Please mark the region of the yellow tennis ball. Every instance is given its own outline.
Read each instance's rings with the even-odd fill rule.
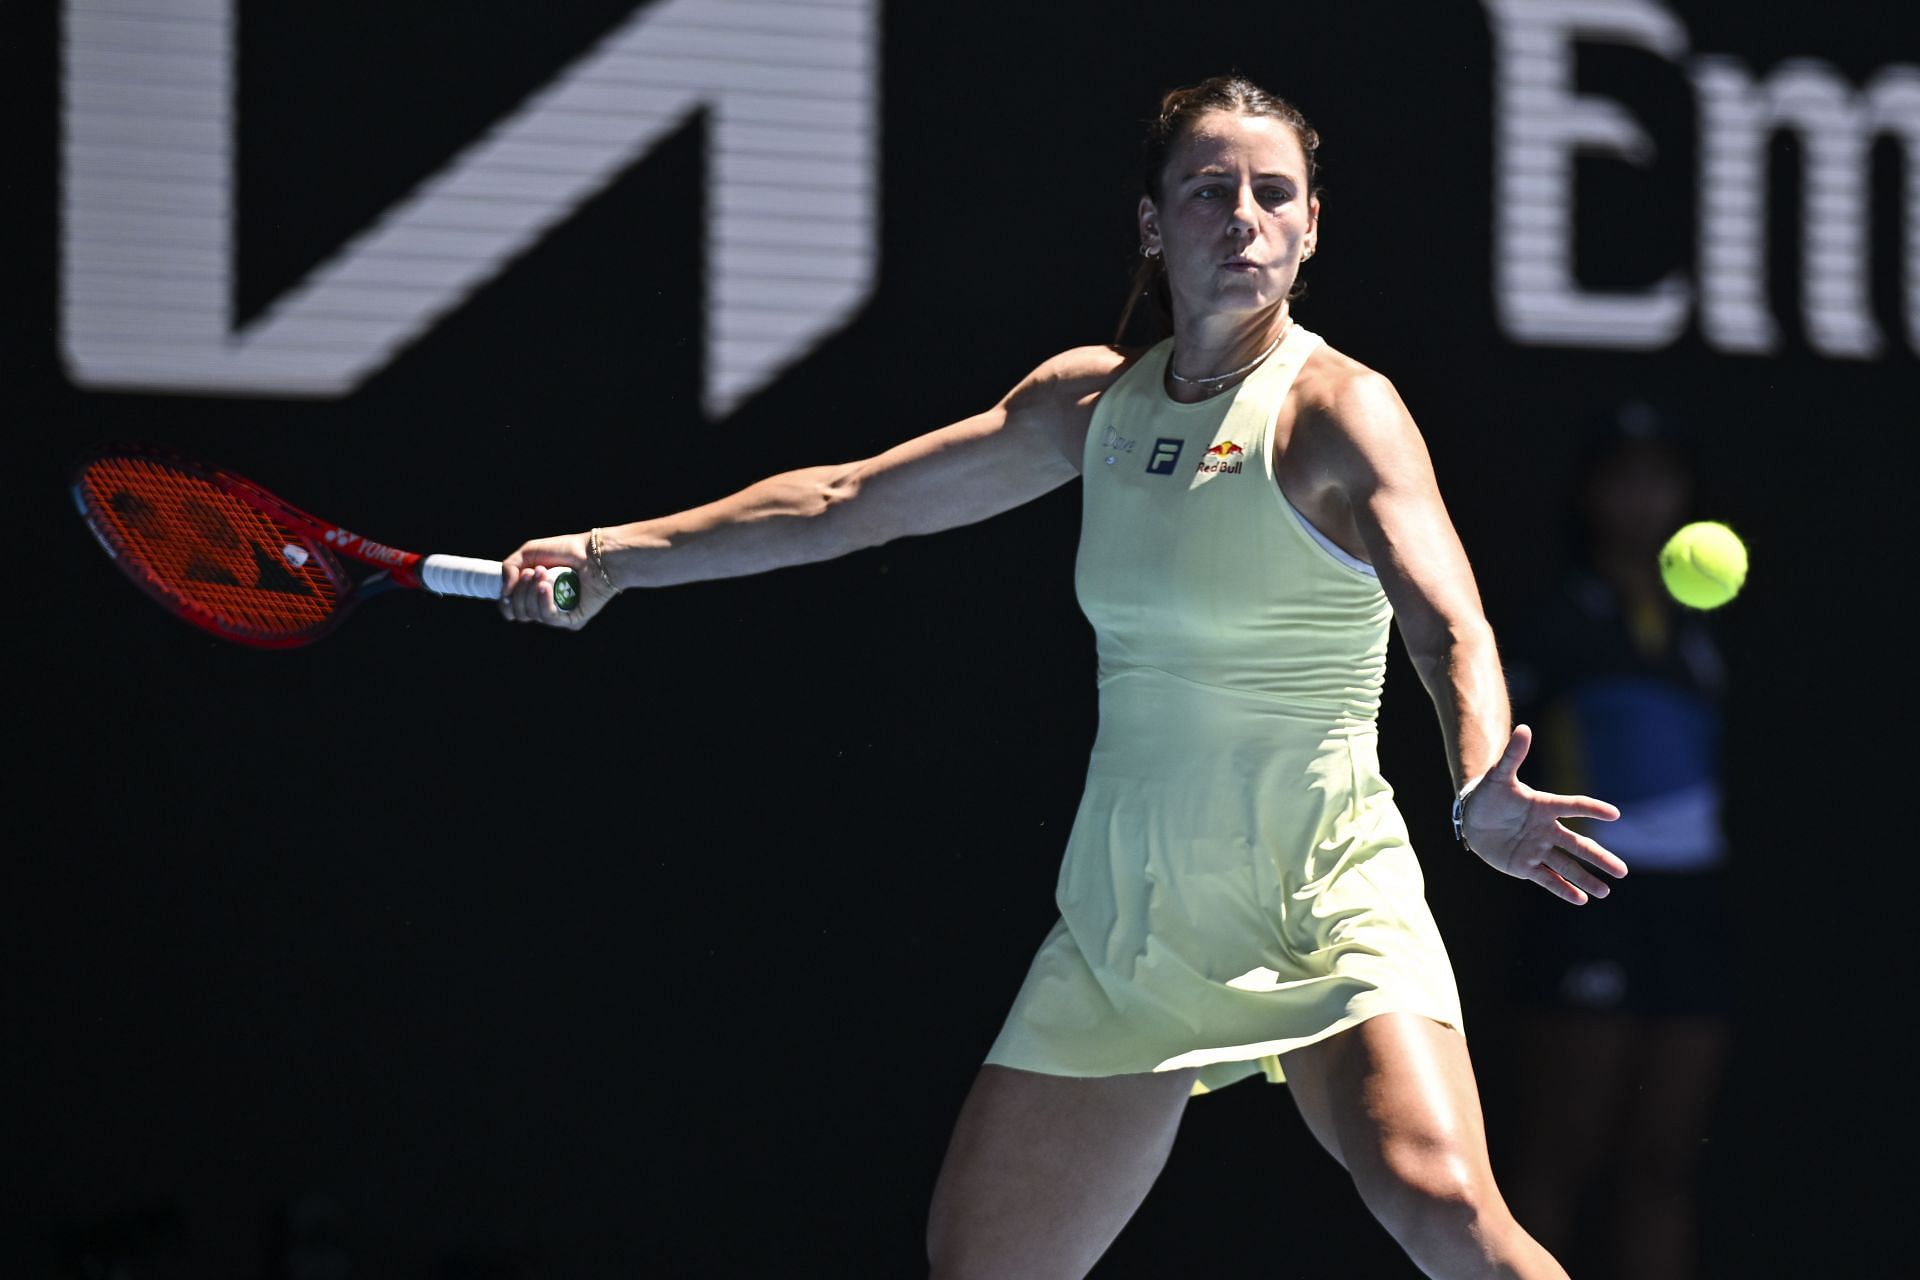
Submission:
[[[1659,558],[1661,576],[1670,594],[1680,603],[1701,610],[1717,608],[1734,598],[1743,586],[1748,570],[1748,551],[1741,539],[1727,525],[1712,521],[1699,521],[1682,526],[1666,543]]]

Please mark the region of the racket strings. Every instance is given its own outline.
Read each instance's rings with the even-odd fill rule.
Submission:
[[[183,613],[200,613],[224,629],[264,636],[291,636],[325,626],[340,600],[337,568],[274,520],[213,483],[146,457],[107,457],[90,464],[82,478],[89,518],[118,558]]]

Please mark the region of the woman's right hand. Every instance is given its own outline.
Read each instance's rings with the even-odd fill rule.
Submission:
[[[580,630],[619,592],[608,587],[589,559],[589,534],[584,533],[530,540],[503,560],[503,578],[500,608],[503,616],[512,621],[534,622],[570,630]],[[553,597],[552,581],[558,569],[572,568],[579,583],[580,600],[573,610],[560,611]]]

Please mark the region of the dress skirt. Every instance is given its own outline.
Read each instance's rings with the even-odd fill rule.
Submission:
[[[987,1062],[1036,1072],[1081,1077],[1199,1068],[1198,1093],[1262,1072],[1275,1083],[1285,1078],[1278,1058],[1384,1012],[1411,1012],[1460,1028],[1460,1004],[1448,956],[1424,896],[1424,877],[1378,762],[1376,725],[1263,694],[1200,684],[1153,668],[1135,667],[1102,681],[1099,733],[1056,887],[1060,918],[1040,947]]]

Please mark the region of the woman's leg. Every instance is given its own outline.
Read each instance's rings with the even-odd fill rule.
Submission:
[[[1077,1280],[1086,1275],[1128,1222],[1163,1167],[1197,1072],[1186,1071],[1094,1078],[1057,1077],[989,1065],[982,1068],[962,1108],[934,1192],[927,1236],[933,1280],[987,1277],[996,1280]]]
[[[1561,1249],[1584,1233],[1596,1211],[1607,1205],[1627,1091],[1644,1073],[1635,1059],[1635,1028],[1628,1014],[1561,1011],[1529,1014],[1518,1020],[1515,1037],[1516,1057],[1509,1067],[1510,1092],[1502,1101],[1512,1145],[1510,1203],[1518,1219],[1548,1248]]]
[[[1309,1127],[1350,1173],[1367,1206],[1426,1275],[1437,1277],[1548,1277],[1565,1280],[1565,1271],[1513,1219],[1492,1177],[1477,1089],[1463,1035],[1417,1014],[1378,1016],[1315,1045],[1283,1056],[1282,1063],[1291,1091]]]
[[[1642,1020],[1635,1069],[1637,1077],[1631,1106],[1625,1109],[1620,1137],[1623,1158],[1615,1212],[1622,1274],[1641,1280],[1680,1280],[1697,1274],[1696,1215],[1700,1160],[1731,1039],[1726,1024],[1714,1018],[1672,1016]]]
[[[1531,1017],[1522,1023],[1514,1080],[1518,1137],[1511,1166],[1512,1204],[1518,1218],[1550,1248],[1581,1234],[1574,1213],[1586,1200],[1588,1215],[1604,1208],[1614,1255],[1608,1273],[1644,1280],[1675,1280],[1695,1274],[1696,1178],[1727,1051],[1726,1024],[1705,1016],[1648,1017],[1617,1013],[1584,1015],[1567,1012]]]

